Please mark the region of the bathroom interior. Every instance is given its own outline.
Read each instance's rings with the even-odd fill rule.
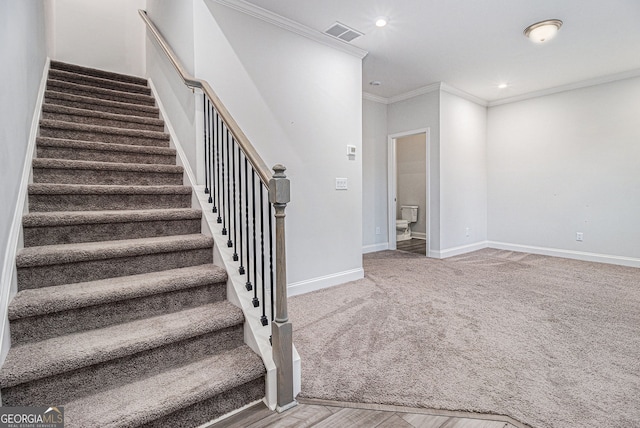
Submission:
[[[396,246],[397,250],[426,255],[427,243],[427,190],[426,133],[420,133],[396,139],[396,180],[397,186],[396,193],[397,197],[396,206]]]

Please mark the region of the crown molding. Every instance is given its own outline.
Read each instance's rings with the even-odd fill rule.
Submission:
[[[213,0],[215,2],[274,25],[317,42],[357,57],[362,60],[369,52],[333,38],[321,32],[257,6],[249,3],[243,0]]]
[[[503,105],[536,98],[563,92],[604,84],[636,77],[640,77],[640,69],[637,69],[629,71],[600,77],[551,88],[541,90],[528,93],[507,98],[500,99],[488,102],[488,107]]]
[[[442,82],[437,82],[417,89],[406,93],[391,97],[388,99],[390,104],[406,100],[422,95],[440,90]]]
[[[449,93],[477,104],[483,107],[487,107],[489,104],[489,102],[485,100],[470,94],[459,89],[449,85],[443,82],[441,86],[442,91]]]
[[[389,98],[384,98],[386,97],[379,96],[366,92],[362,91],[362,99],[367,100],[383,104],[389,104]]]

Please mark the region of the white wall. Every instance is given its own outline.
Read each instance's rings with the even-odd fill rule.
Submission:
[[[36,103],[46,61],[45,20],[43,1],[5,0],[0,3],[0,55],[3,60],[0,70],[0,169],[0,201],[0,260],[3,264],[0,274],[2,290],[1,294],[4,300],[0,302],[0,319],[6,319],[6,299],[9,291],[11,274],[15,265],[15,248],[16,242],[9,242],[16,211],[21,213],[23,201],[19,201],[18,197],[33,118],[37,108]],[[2,358],[7,354],[8,343],[3,343]],[[8,342],[8,335],[4,334],[4,340]]]
[[[132,75],[145,76],[145,32],[143,23],[138,15],[138,9],[146,9],[146,0],[120,0],[98,1],[76,0],[49,0],[50,14],[54,24],[53,34],[54,38],[51,44],[50,56],[57,60]]]
[[[388,105],[388,131],[390,135],[398,134],[421,129],[429,128],[429,152],[427,156],[429,160],[428,170],[429,178],[429,200],[430,212],[429,225],[430,229],[429,244],[430,250],[438,252],[441,248],[440,215],[440,90],[434,91]],[[382,173],[387,174],[386,169]]]
[[[319,285],[331,285],[362,276],[362,143],[361,59],[355,57],[228,8],[212,1],[193,0],[195,75],[209,82],[269,166],[279,163],[286,165],[292,188],[292,199],[287,210],[288,280],[299,292]],[[335,191],[336,177],[348,178],[349,191]],[[348,160],[346,153],[347,143],[357,145],[356,160]],[[183,55],[179,46],[172,47]],[[165,32],[166,22],[159,29]]]
[[[440,212],[441,218],[440,229],[442,256],[452,255],[453,249],[473,245],[484,245],[487,238],[487,108],[442,90],[440,101],[440,189],[441,203]]]
[[[387,138],[388,134],[387,127],[387,105],[364,99],[363,104],[363,140],[361,153],[363,174],[362,211],[363,232],[362,243],[365,252],[378,249],[386,249],[388,244],[388,220],[387,191]],[[380,233],[376,235],[376,228],[380,229]]]
[[[152,37],[146,37],[146,66],[148,78],[152,81],[178,139],[185,153],[187,160],[192,171],[197,171],[197,154],[195,129],[196,119],[196,104],[193,92],[185,86],[179,75],[164,53],[160,49]],[[193,0],[184,1],[162,0],[147,0],[147,12],[149,17],[158,28],[178,57],[181,63],[190,74],[194,73],[195,64]]]
[[[426,179],[427,181],[426,133],[421,133],[396,139],[397,188],[396,219],[402,219],[401,206],[406,205],[413,205],[418,206],[418,221],[411,225],[412,234],[416,233],[418,237],[426,237],[427,198]]]
[[[569,257],[574,251],[640,259],[640,230],[637,226],[640,210],[640,175],[638,167],[640,158],[640,128],[637,121],[640,108],[640,77],[489,108],[488,118],[488,228],[490,241],[521,245],[525,251],[530,247],[557,249]],[[584,242],[576,242],[576,232],[584,232]]]

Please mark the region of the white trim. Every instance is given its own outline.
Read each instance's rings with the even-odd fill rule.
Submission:
[[[572,83],[556,87],[545,89],[511,97],[490,101],[487,105],[490,107],[502,105],[526,100],[554,94],[608,83],[640,76],[640,69],[636,69],[629,71],[600,77]]]
[[[362,99],[367,100],[387,105],[389,104],[389,99],[381,96],[379,96],[366,92],[362,91]]]
[[[489,248],[529,253],[557,257],[586,261],[603,263],[633,267],[640,267],[640,258],[594,253],[570,250],[524,245],[491,241],[487,242]]]
[[[193,186],[197,185],[197,181],[187,157],[178,138],[174,128],[171,123],[166,114],[166,110],[151,78],[149,78],[148,82],[153,95],[164,120],[166,129],[170,135],[172,144],[176,150],[179,162],[183,167],[189,183],[189,185]]]
[[[287,291],[289,297],[299,295],[326,288],[361,279],[364,277],[364,270],[361,268],[354,269],[323,276],[288,284]]]
[[[207,428],[212,426],[217,423],[227,419],[264,401],[265,400],[261,399],[252,402],[219,417],[203,424],[198,426],[197,428]]]
[[[411,238],[419,239],[422,240],[426,240],[427,238],[427,234],[423,232],[418,232],[412,231],[411,234]]]
[[[388,103],[390,104],[406,100],[422,95],[440,90],[443,82],[438,82],[436,83],[430,84],[409,92],[404,93],[399,95],[388,98]]]
[[[466,92],[442,82],[441,86],[441,90],[450,94],[454,95],[472,102],[477,104],[483,107],[486,107],[490,104],[485,100],[470,94]]]
[[[23,214],[28,212],[28,186],[31,178],[32,162],[35,155],[36,140],[39,129],[39,125],[50,63],[50,59],[47,57],[43,70],[40,84],[32,118],[28,143],[23,164],[21,181],[19,186],[13,218],[9,231],[3,264],[0,298],[2,325],[0,332],[0,341],[2,348],[0,355],[0,364],[4,362],[10,346],[8,322],[8,307],[12,290],[17,290],[17,282],[15,261],[18,250],[24,246],[21,241],[22,221]]]
[[[387,250],[389,249],[389,244],[390,243],[387,242],[383,243],[368,245],[362,247],[362,254],[372,253],[375,252]]]
[[[214,0],[215,2],[236,10],[245,14],[256,18],[312,40],[362,59],[368,54],[368,51],[359,48],[329,36],[321,32],[255,5],[249,3],[243,0]]]
[[[430,251],[433,257],[442,259],[459,255],[483,249],[489,246],[487,241],[483,241],[481,242],[475,243],[446,249],[438,251]]]

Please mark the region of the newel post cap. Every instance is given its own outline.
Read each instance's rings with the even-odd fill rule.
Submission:
[[[283,165],[277,164],[272,168],[274,172],[273,177],[269,181],[269,201],[273,204],[287,204],[290,200],[290,182],[284,173],[286,169]]]

